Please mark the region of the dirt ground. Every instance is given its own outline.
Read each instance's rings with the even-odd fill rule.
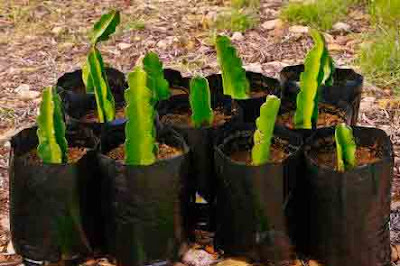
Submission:
[[[106,63],[124,72],[129,71],[146,51],[152,50],[157,52],[166,66],[180,70],[187,76],[197,72],[210,73],[218,71],[215,51],[211,42],[215,22],[219,14],[227,10],[228,1],[218,0],[88,0],[54,1],[2,0],[0,4],[0,82],[0,254],[9,254],[13,252],[10,242],[8,211],[8,169],[9,139],[16,131],[33,123],[35,118],[42,88],[53,85],[62,73],[79,68],[84,60],[89,47],[87,35],[93,23],[103,13],[113,7],[122,10],[122,23],[114,37],[99,47]],[[262,0],[259,12],[259,23],[255,28],[242,33],[225,32],[230,36],[237,47],[248,69],[276,77],[282,67],[303,61],[305,54],[312,43],[307,35],[305,26],[290,26],[276,20],[284,0]],[[366,81],[359,120],[360,125],[373,126],[383,129],[390,135],[394,145],[396,154],[400,155],[400,110],[390,91],[374,87]],[[368,16],[358,7],[349,12],[349,18],[344,21],[350,25],[351,31],[327,32],[326,39],[330,50],[338,66],[353,66],[356,50],[361,41],[363,33],[369,31]],[[397,222],[397,210],[400,206],[400,158],[396,156],[395,177],[393,184],[393,198],[392,243],[400,243],[400,221]]]

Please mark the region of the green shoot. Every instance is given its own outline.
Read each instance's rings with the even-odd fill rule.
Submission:
[[[305,62],[305,70],[300,77],[300,91],[297,96],[297,106],[294,118],[295,124],[295,128],[310,129],[316,124],[318,117],[318,105],[320,92],[319,92],[321,84],[332,84],[333,65],[333,61],[329,55],[325,45],[325,40],[322,34],[315,30],[311,30],[311,35],[314,41],[314,46],[307,55]]]
[[[100,19],[95,24],[93,30],[91,41],[92,45],[96,45],[99,41],[104,41],[109,39],[110,35],[114,33],[116,29],[120,22],[120,15],[119,11],[112,10],[109,13],[102,15]]]
[[[114,120],[115,116],[115,101],[108,83],[106,74],[104,68],[104,64],[100,53],[96,47],[92,47],[89,52],[87,64],[89,68],[89,75],[94,89],[96,101],[97,106],[98,116],[100,123],[108,122]]]
[[[222,71],[223,87],[224,94],[230,96],[234,99],[240,100],[249,98],[250,86],[246,76],[246,72],[243,68],[241,59],[237,55],[236,49],[231,43],[227,36],[217,36],[216,41],[216,45],[218,61]]]
[[[256,121],[257,129],[254,134],[254,145],[252,149],[252,161],[253,165],[260,165],[265,163],[270,160],[270,150],[271,142],[275,125],[276,118],[279,110],[281,101],[278,97],[271,95],[270,94],[267,98],[265,103],[261,106],[260,111],[260,115]]]
[[[68,145],[65,136],[65,125],[63,120],[63,116],[61,108],[61,100],[59,96],[52,87],[44,89],[40,106],[39,113],[37,120],[38,127],[37,134],[39,140],[39,144],[37,148],[38,156],[42,159],[43,163],[52,164],[67,163],[67,149]]]
[[[355,154],[357,149],[355,141],[353,134],[352,128],[343,123],[336,126],[335,133],[335,137],[337,153],[337,168],[339,172],[347,171],[353,169],[356,165],[356,158]]]
[[[143,67],[147,74],[147,86],[152,92],[153,90],[154,98],[155,102],[162,100],[168,99],[170,95],[169,85],[168,81],[164,78],[163,65],[159,58],[157,54],[153,52],[148,52],[143,60]]]
[[[196,76],[191,79],[190,85],[190,104],[192,112],[192,121],[195,127],[198,128],[204,126],[208,126],[212,124],[213,120],[213,111],[211,107],[210,90],[208,82],[204,77]]]

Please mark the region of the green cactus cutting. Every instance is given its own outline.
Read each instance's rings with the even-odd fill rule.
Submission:
[[[324,38],[322,34],[316,30],[311,30],[311,35],[314,41],[314,46],[307,55],[305,62],[305,70],[300,76],[300,92],[298,93],[296,103],[297,105],[294,117],[295,128],[310,129],[317,123],[318,117],[318,104],[320,96],[320,88],[322,84],[331,85],[333,81],[333,61],[329,55],[326,47]]]
[[[42,100],[40,105],[39,114],[37,118],[37,123],[38,127],[37,134],[39,142],[37,149],[38,155],[44,163],[53,164],[67,163],[67,149],[68,145],[65,136],[65,126],[61,106],[61,100],[59,96],[55,91],[54,88],[49,87],[44,89],[42,96]]]
[[[200,76],[196,76],[191,79],[190,86],[190,94],[189,99],[192,112],[192,117],[191,115],[193,125],[197,128],[204,126],[208,126],[212,124],[214,118],[213,111],[211,107],[210,88],[207,79]]]
[[[229,95],[234,99],[242,100],[240,99],[248,99],[250,91],[250,85],[248,81],[246,76],[246,72],[243,68],[241,59],[238,56],[235,47],[231,44],[230,39],[226,36],[217,36],[216,41],[217,56],[220,67],[221,67],[223,83],[223,90],[225,95]]]
[[[128,165],[152,165],[156,160],[157,145],[156,144],[156,132],[154,122],[155,113],[153,103],[153,91],[147,87],[147,73],[140,67],[136,67],[133,71],[128,74],[128,83],[129,87],[125,92],[125,98],[127,105],[125,111],[127,119],[125,127],[125,133],[126,137],[125,142],[125,163]]]
[[[355,157],[357,146],[353,134],[352,128],[343,123],[336,126],[335,131],[335,137],[337,157],[337,170],[341,172],[347,171],[353,169],[356,165],[356,155]]]
[[[154,101],[158,101],[168,99],[170,96],[169,83],[164,77],[163,65],[159,58],[157,54],[153,52],[148,52],[143,60],[143,67],[147,74],[147,87],[153,91],[154,97]]]
[[[281,100],[277,97],[270,94],[267,98],[265,103],[261,106],[260,111],[260,116],[257,118],[256,123],[257,129],[254,134],[254,144],[252,150],[252,161],[253,165],[260,165],[265,163],[270,160],[270,147],[276,120],[280,106]]]

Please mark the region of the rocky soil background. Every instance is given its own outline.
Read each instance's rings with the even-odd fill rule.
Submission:
[[[94,21],[103,13],[111,8],[119,8],[122,12],[122,23],[113,38],[100,46],[104,60],[112,66],[126,73],[132,68],[139,57],[149,50],[157,51],[163,61],[165,66],[175,68],[188,75],[198,72],[209,73],[219,71],[216,60],[216,54],[211,41],[216,29],[219,17],[229,11],[229,1],[217,0],[87,0],[56,1],[2,0],[0,4],[0,85],[0,265],[6,265],[16,260],[10,240],[8,210],[8,165],[10,145],[8,139],[22,128],[27,127],[35,121],[41,88],[53,85],[63,73],[79,68],[84,60],[89,47],[88,34]],[[308,27],[296,25],[289,26],[279,19],[279,12],[284,4],[284,0],[263,0],[257,13],[258,23],[254,28],[243,32],[225,31],[231,37],[248,69],[276,77],[282,67],[301,62],[312,43],[307,34]],[[366,82],[359,120],[360,125],[379,127],[390,135],[395,146],[396,162],[394,172],[392,214],[391,226],[393,249],[393,261],[399,261],[400,249],[395,245],[400,243],[400,156],[400,101],[396,101],[391,91],[376,87]],[[362,40],[363,33],[370,31],[369,16],[360,8],[355,8],[349,11],[349,17],[344,21],[336,24],[332,30],[326,33],[328,47],[338,66],[349,66],[353,67],[356,51]],[[105,260],[95,260],[86,265],[111,265]],[[209,265],[193,260],[187,264],[196,265]]]

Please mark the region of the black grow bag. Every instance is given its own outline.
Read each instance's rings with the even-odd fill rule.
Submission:
[[[286,214],[286,204],[296,183],[298,166],[301,153],[302,138],[294,133],[282,128],[276,128],[274,136],[288,142],[287,147],[290,156],[281,163],[267,163],[260,166],[254,166],[232,160],[229,155],[233,151],[241,151],[250,150],[253,145],[253,139],[254,127],[245,125],[242,130],[231,131],[221,144],[215,148],[215,157],[218,181],[217,192],[217,225],[215,239],[215,244],[218,249],[222,249],[228,256],[245,256],[256,262],[270,262],[279,263],[293,259],[294,253],[289,236]]]
[[[72,72],[66,73],[57,80],[57,90],[62,100],[67,123],[76,126],[84,126],[92,128],[96,133],[100,133],[100,123],[86,122],[79,120],[87,114],[96,110],[97,110],[96,102],[94,93],[87,94],[82,78],[82,70],[80,69]],[[123,107],[125,102],[124,97],[124,91],[128,86],[125,80],[125,75],[121,72],[113,68],[105,68],[107,79],[114,97],[116,109]]]
[[[37,147],[38,141],[36,133],[37,128],[33,127],[22,131],[12,138],[11,142],[12,146],[10,165],[10,221],[13,245],[17,253],[27,259],[35,261],[57,262],[62,259],[71,260],[92,252],[92,243],[97,241],[95,236],[97,225],[91,218],[96,210],[89,206],[90,202],[86,201],[86,197],[94,196],[90,184],[95,177],[90,169],[95,163],[96,157],[94,152],[91,148],[95,147],[97,142],[88,131],[67,135],[69,146],[87,147],[87,153],[77,162],[73,164],[37,164],[29,163],[26,154]]]
[[[371,128],[353,127],[354,135],[356,139],[357,145],[370,146],[377,144],[380,161],[370,164],[357,167],[353,170],[340,173],[326,166],[317,165],[310,152],[313,148],[326,144],[325,139],[333,143],[334,128],[330,128],[318,130],[312,139],[305,145],[306,167],[305,184],[303,193],[298,195],[301,198],[306,198],[308,203],[302,217],[307,220],[308,228],[303,228],[303,231],[308,232],[306,249],[311,257],[318,259],[325,265],[334,266],[352,266],[391,265],[390,233],[389,229],[391,192],[391,183],[393,175],[393,158],[392,145],[388,136],[382,130]]]
[[[170,88],[172,96],[173,95],[178,94],[187,93],[189,89],[190,79],[190,77],[183,77],[179,71],[172,69],[167,69],[164,69],[164,77],[169,83]]]
[[[363,76],[362,76],[351,69],[346,69],[336,68],[333,77],[334,82],[333,86],[322,86],[321,92],[322,90],[321,100],[339,104],[343,102],[351,106],[353,112],[351,123],[352,125],[356,125],[358,117],[363,85]],[[299,87],[300,75],[304,70],[304,65],[295,65],[283,68],[280,74],[280,78],[282,89],[282,98],[286,101],[296,102],[297,93],[299,92]]]
[[[182,149],[184,153],[176,157],[160,160],[149,166],[127,166],[122,162],[114,160],[104,155],[124,142],[124,130],[120,128],[108,128],[107,133],[102,136],[102,140],[107,137],[106,145],[102,145],[102,154],[99,158],[101,171],[105,177],[105,181],[103,185],[104,196],[109,199],[109,219],[107,231],[110,251],[116,258],[118,265],[124,265],[131,266],[164,263],[168,261],[177,261],[182,252],[182,248],[186,246],[187,234],[187,223],[184,219],[187,208],[188,196],[187,187],[188,147],[180,136],[172,130],[166,129],[158,131],[158,141]]]
[[[276,79],[265,76],[263,74],[249,71],[245,72],[250,85],[251,93],[258,93],[249,99],[243,100],[237,100],[238,103],[243,110],[243,118],[244,122],[250,123],[254,122],[260,113],[260,109],[261,105],[265,102],[266,97],[270,94],[280,97],[281,93],[280,82]],[[213,74],[207,77],[210,85],[210,89],[215,92],[220,92],[218,93],[223,94],[223,83],[221,74]],[[265,94],[261,93],[265,91]]]
[[[212,202],[214,197],[215,176],[213,154],[214,154],[213,147],[215,140],[215,136],[225,129],[230,127],[234,122],[241,120],[241,111],[237,105],[232,101],[230,97],[212,93],[211,96],[211,103],[213,110],[220,109],[225,115],[232,115],[231,119],[227,121],[222,125],[197,128],[190,126],[167,124],[172,127],[184,137],[190,148],[191,161],[190,176],[194,183],[190,186],[194,189],[192,196],[196,190],[207,202]],[[163,117],[168,114],[186,112],[190,110],[189,97],[186,93],[186,95],[178,95],[170,97],[170,99],[160,102],[158,106],[158,114],[162,125],[163,123]]]

